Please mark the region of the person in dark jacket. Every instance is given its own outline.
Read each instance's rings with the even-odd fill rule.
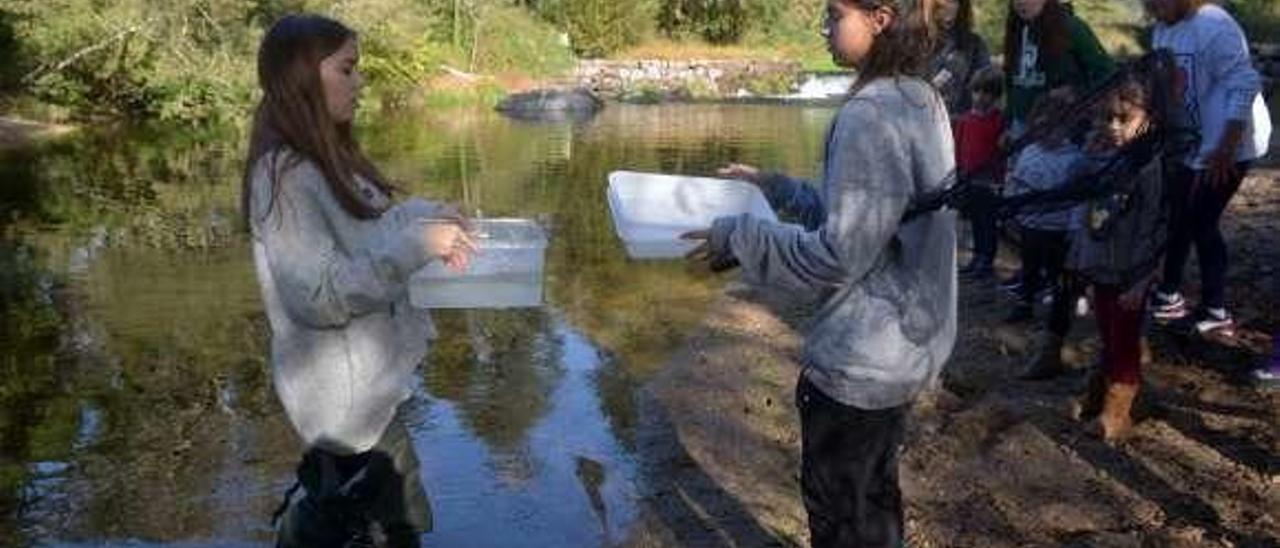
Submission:
[[[1161,269],[1170,210],[1165,189],[1164,157],[1150,149],[1155,144],[1139,140],[1151,130],[1154,118],[1150,88],[1140,78],[1129,77],[1103,99],[1095,119],[1095,134],[1087,149],[1091,159],[1101,165],[1119,154],[1126,154],[1143,164],[1134,177],[1123,179],[1080,209],[1081,227],[1072,234],[1065,267],[1091,286],[1102,345],[1101,374],[1091,379],[1080,404],[1080,418],[1095,418],[1096,431],[1108,442],[1125,437],[1132,424],[1131,409],[1140,385],[1141,341],[1145,305]]]
[[[973,31],[973,21],[974,15],[971,0],[956,0],[952,2],[944,2],[939,5],[938,23],[942,34],[930,62],[927,74],[931,82],[942,94],[950,114],[954,117],[970,110],[973,98],[971,89],[975,76],[981,71],[991,66],[989,49],[983,39]]]

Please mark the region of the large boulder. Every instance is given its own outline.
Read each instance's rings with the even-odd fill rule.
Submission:
[[[509,95],[496,106],[497,110],[512,118],[531,121],[584,121],[594,116],[604,105],[603,101],[586,89],[542,89]]]

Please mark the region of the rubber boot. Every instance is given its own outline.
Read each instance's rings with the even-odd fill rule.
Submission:
[[[1065,369],[1061,358],[1061,353],[1063,345],[1063,337],[1046,331],[1041,333],[1038,340],[1036,353],[1017,377],[1021,380],[1041,380],[1054,377],[1062,373]]]
[[[1101,367],[1091,369],[1088,374],[1084,392],[1073,403],[1072,417],[1078,421],[1088,421],[1094,419],[1102,411],[1106,390],[1106,382]]]
[[[1133,424],[1132,409],[1133,403],[1138,391],[1138,384],[1108,383],[1102,409],[1097,418],[1097,431],[1103,440],[1109,443],[1113,443],[1122,440],[1129,434]]]

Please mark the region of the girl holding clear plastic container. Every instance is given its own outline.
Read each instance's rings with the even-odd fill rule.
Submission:
[[[857,68],[860,76],[832,125],[826,142],[822,186],[816,187],[776,174],[763,174],[751,166],[731,165],[722,174],[751,180],[762,187],[774,208],[802,224],[779,224],[744,215],[717,219],[709,230],[689,233],[686,238],[702,241],[689,257],[719,268],[738,262],[747,281],[826,298],[808,332],[796,394],[802,428],[802,486],[813,546],[899,547],[903,541],[903,510],[898,481],[898,459],[909,405],[935,382],[954,345],[956,329],[955,214],[948,212],[929,212],[904,223],[901,219],[915,199],[943,187],[954,168],[954,151],[946,104],[937,90],[921,77],[937,33],[937,13],[946,0],[831,0],[823,34],[837,63]]]
[[[430,528],[430,513],[407,431],[396,418],[398,405],[408,399],[413,374],[424,358],[434,330],[428,313],[409,304],[407,282],[411,274],[434,260],[464,269],[475,247],[464,220],[450,208],[420,199],[395,202],[393,188],[361,151],[352,134],[352,122],[362,83],[357,35],[342,23],[316,15],[288,15],[273,25],[261,43],[257,65],[262,97],[255,114],[243,186],[243,211],[252,236],[256,270],[271,331],[271,360],[274,388],[292,425],[306,449],[297,473],[303,495],[293,498],[294,488],[278,513],[278,546],[344,546],[378,537],[396,546],[417,546],[420,533]]]

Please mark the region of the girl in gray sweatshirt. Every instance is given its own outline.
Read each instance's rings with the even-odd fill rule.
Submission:
[[[805,220],[810,227],[770,222],[747,215],[717,219],[708,231],[687,235],[707,242],[691,255],[718,264],[738,262],[747,281],[826,297],[807,334],[797,396],[802,426],[802,484],[813,546],[900,546],[903,536],[901,496],[897,483],[897,463],[907,409],[917,396],[936,380],[951,351],[956,331],[955,217],[951,212],[929,212],[903,224],[903,214],[921,195],[941,188],[954,168],[953,144],[945,102],[929,83],[915,76],[925,64],[937,3],[893,0],[841,0],[831,2],[824,32],[836,62],[858,68],[861,77],[833,123],[825,146],[824,171],[820,190],[782,176],[754,177],[770,196],[776,208]],[[735,166],[738,174],[755,173],[751,168]]]
[[[410,306],[406,284],[410,274],[436,259],[462,269],[474,248],[461,223],[447,208],[419,199],[395,204],[390,186],[354,143],[350,126],[361,85],[356,34],[340,23],[320,16],[287,16],[275,24],[262,41],[258,65],[263,97],[255,115],[243,191],[244,213],[252,235],[255,265],[270,326],[273,383],[288,418],[307,449],[297,474],[304,495],[281,506],[277,546],[343,546],[364,540],[376,530],[397,545],[417,546],[418,532],[430,529],[429,511],[405,427],[393,421],[398,406],[408,398],[413,371],[422,362],[434,332],[427,312]]]

